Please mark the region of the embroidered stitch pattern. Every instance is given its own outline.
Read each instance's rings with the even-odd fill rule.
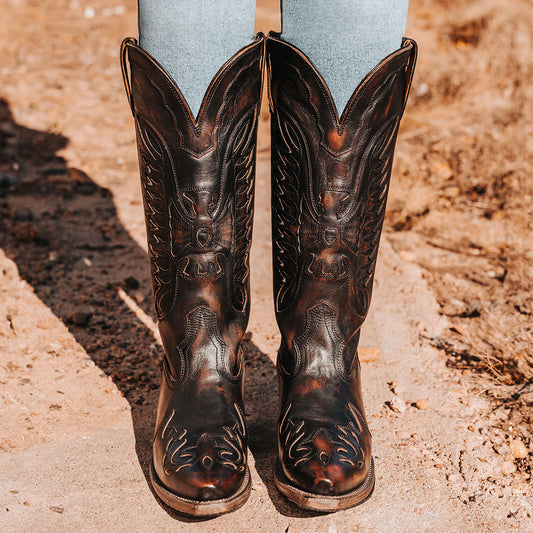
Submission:
[[[171,475],[187,468],[202,468],[209,471],[218,463],[232,470],[244,471],[245,467],[246,451],[244,440],[246,436],[246,430],[243,415],[238,405],[234,403],[234,408],[236,415],[236,420],[234,425],[230,427],[224,425],[221,436],[204,433],[196,439],[190,437],[190,430],[175,425],[176,411],[172,409],[161,427],[161,438],[165,452],[163,468],[166,475]]]
[[[307,428],[305,420],[294,420],[288,416],[293,404],[288,404],[281,418],[279,426],[279,440],[285,451],[284,460],[287,465],[294,467],[306,462],[315,461],[324,466],[334,462],[344,463],[360,470],[364,465],[364,455],[361,444],[363,429],[361,421],[362,417],[353,404],[348,403],[346,409],[349,419],[347,425],[338,425],[328,430],[324,428],[318,428],[311,432]]]

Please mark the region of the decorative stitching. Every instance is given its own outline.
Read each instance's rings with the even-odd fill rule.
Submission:
[[[313,193],[313,176],[302,166],[305,136],[298,126],[298,121],[289,109],[280,110],[280,102],[275,102],[273,121],[273,193],[274,261],[279,276],[276,299],[276,311],[285,311],[295,299],[299,290],[297,282],[302,272],[317,278],[339,281],[351,271],[352,279],[352,291],[356,296],[357,303],[352,306],[358,318],[364,318],[368,307],[377,249],[385,208],[395,135],[403,106],[399,106],[384,124],[366,143],[360,157],[355,177],[346,176],[347,180],[355,182],[355,190],[351,190],[344,198],[337,198],[336,214],[336,225],[322,222],[320,215],[316,218]],[[369,123],[384,98],[388,98],[397,82],[398,76],[405,68],[388,73],[381,85],[381,89],[373,94],[370,102],[359,120],[361,125]],[[313,100],[314,91],[298,68],[285,62],[285,67],[293,70],[308,94],[308,112],[312,115],[320,136],[324,138],[320,110]],[[335,244],[321,237],[325,227],[338,233],[339,238]],[[321,193],[343,191],[343,187],[331,187],[327,184]],[[332,250],[327,257],[318,259],[319,250],[328,248]],[[356,131],[351,143],[353,151],[359,137]],[[303,257],[312,257],[304,270]],[[383,160],[378,177],[374,168]],[[298,215],[293,212],[299,195]],[[370,232],[374,237],[367,246]],[[323,248],[317,244],[324,239]],[[302,191],[303,183],[308,186]]]
[[[315,461],[324,466],[334,462],[338,462],[346,464],[357,469],[363,469],[365,461],[365,457],[362,447],[362,434],[368,428],[364,419],[352,403],[346,404],[346,412],[348,416],[348,423],[344,425],[339,424],[328,429],[324,427],[315,428],[312,432],[308,427],[308,422],[302,419],[292,419],[289,415],[293,405],[289,403],[280,418],[278,434],[279,441],[284,451],[283,460],[286,466],[294,468],[308,462]]]
[[[338,333],[336,327],[336,311],[328,305],[324,303],[320,303],[306,310],[306,322],[304,330],[293,342],[293,347],[296,357],[294,376],[298,375],[311,361],[308,357],[308,347],[323,349],[333,361],[336,372],[341,379],[347,381],[343,368],[342,357],[345,346],[345,342]],[[319,329],[327,332],[329,339],[329,346],[321,346],[316,337],[316,333]],[[323,373],[326,369],[322,368]]]
[[[251,244],[252,232],[254,199],[255,165],[256,145],[255,141],[257,130],[257,109],[254,109],[250,116],[246,116],[236,130],[231,159],[233,172],[234,194],[235,201],[234,206],[235,232],[233,232],[234,265],[233,278],[233,306],[236,311],[243,312],[247,306],[248,302],[249,268],[249,256]]]
[[[166,475],[170,476],[184,469],[202,467],[206,470],[211,470],[218,463],[232,470],[244,471],[246,458],[246,428],[244,418],[240,408],[235,402],[234,407],[236,415],[235,423],[231,426],[223,426],[221,435],[214,435],[210,433],[203,433],[199,438],[191,440],[190,430],[174,423],[176,416],[176,410],[171,410],[160,426],[159,431],[164,452],[163,468]]]
[[[131,42],[125,43],[128,47],[135,51],[142,60],[147,62],[158,71],[167,87],[176,99],[185,116],[190,123],[190,127],[197,139],[202,131],[203,127],[202,123],[206,120],[206,115],[205,110],[208,109],[213,97],[217,92],[218,87],[224,78],[225,73],[231,65],[235,65],[239,62],[244,62],[248,55],[255,53],[256,47],[264,44],[260,41],[256,41],[241,51],[240,55],[232,58],[224,65],[220,68],[214,79],[211,83],[208,88],[201,107],[198,122],[193,116],[179,88],[176,84],[168,75],[161,65],[147,52],[136,44]],[[253,67],[257,62],[261,63],[261,58],[256,58],[242,68],[232,79],[232,85],[243,70]],[[135,63],[138,68],[146,72],[138,63],[135,59],[135,55],[129,57],[130,64]],[[225,103],[226,92],[223,101]]]
[[[370,168],[367,169],[366,192],[365,196],[362,200],[359,229],[357,239],[356,254],[356,260],[353,265],[352,292],[353,297],[350,301],[353,311],[363,320],[369,308],[372,289],[372,281],[375,269],[381,230],[385,216],[386,202],[393,155],[394,143],[399,123],[399,117],[395,117],[389,121],[378,131],[369,147]]]
[[[158,233],[155,237],[158,243],[170,244],[171,253],[164,258],[158,256],[164,252],[164,245],[152,249],[153,265],[156,275],[154,289],[158,318],[163,319],[172,309],[176,301],[175,292],[172,304],[164,305],[160,292],[166,286],[157,275],[163,262],[170,268],[175,269],[178,275],[189,279],[193,277],[202,278],[223,276],[226,262],[218,252],[222,252],[233,259],[233,272],[231,284],[233,306],[236,311],[245,312],[248,301],[249,254],[252,228],[254,172],[255,168],[255,140],[259,102],[248,109],[230,134],[220,169],[220,178],[215,182],[219,191],[218,198],[207,200],[203,197],[210,191],[200,187],[190,187],[181,191],[172,152],[162,134],[137,111],[135,115],[140,135],[146,150],[150,152],[146,140],[148,128],[158,139],[157,153],[152,151],[150,164],[141,157],[141,172],[147,185],[147,199],[145,209],[149,229]],[[206,155],[209,150],[200,153],[186,149],[178,120],[167,94],[153,78],[148,77],[142,66],[137,64],[137,68],[156,91],[178,137],[178,148],[195,156]],[[225,90],[210,138],[214,148],[221,123],[233,120],[232,116],[225,117],[232,89],[247,70],[255,68],[259,58],[241,68]],[[165,195],[181,208],[175,213],[169,208],[169,220],[165,221],[161,212],[157,224],[153,223],[154,200],[166,199]],[[148,191],[151,184],[148,176],[156,167],[163,187],[157,197]],[[212,225],[204,228],[196,222],[198,205],[211,217]],[[235,202],[230,201],[231,195],[224,195],[224,184],[228,179],[233,180]],[[205,107],[207,107],[222,80],[220,78],[212,87]],[[161,238],[160,232],[168,233],[172,227],[172,240]],[[177,103],[183,104],[178,93],[171,87]],[[197,128],[201,128],[202,122],[207,115],[202,116]],[[165,174],[165,164],[169,167],[170,175]],[[235,227],[237,231],[223,229]],[[167,191],[163,186],[167,179]],[[217,251],[215,257],[208,254]],[[166,86],[170,82],[164,78]],[[227,173],[230,167],[233,174]]]
[[[349,100],[345,109],[340,117],[330,93],[326,83],[310,60],[299,50],[288,43],[283,42],[282,45],[290,49],[296,56],[298,61],[304,65],[305,69],[310,71],[316,82],[329,111],[329,115],[339,135],[343,132],[349,116],[356,103],[362,98],[368,89],[373,79],[378,76],[381,71],[381,67],[386,63],[390,65],[400,61],[401,67],[398,72],[407,67],[403,63],[403,55],[409,53],[409,61],[411,60],[411,56],[416,53],[416,47],[413,40],[406,39],[402,44],[400,49],[383,59],[364,79],[355,90]],[[279,47],[281,43],[279,40],[270,38]],[[406,86],[406,92],[410,84],[410,79],[407,79]],[[286,65],[297,70],[297,68],[285,61]],[[299,72],[299,77],[302,82],[307,85],[303,78]]]
[[[197,365],[206,364],[210,365],[211,361],[215,361],[217,371],[223,375],[231,378],[231,371],[228,360],[227,347],[219,334],[215,312],[205,306],[198,306],[186,315],[186,327],[185,338],[176,348],[182,362],[186,369],[183,373],[185,380],[193,370],[190,364],[194,361]],[[188,366],[185,362],[189,362]]]
[[[177,283],[174,275],[172,262],[173,250],[171,231],[172,196],[167,189],[169,183],[164,179],[167,175],[163,166],[167,158],[174,173],[171,155],[160,133],[155,127],[139,116],[137,122],[137,132],[139,141],[139,158],[141,181],[143,193],[145,217],[147,229],[148,242],[155,306],[158,318],[162,319],[171,311],[175,304],[177,293]]]
[[[313,101],[313,91],[311,87],[307,82],[299,69],[295,65],[287,64],[287,67],[295,71],[300,82],[305,86],[308,93],[308,102],[314,112],[316,123],[320,138],[320,146],[336,158],[351,152],[356,148],[356,144],[360,128],[355,132],[350,146],[344,150],[338,151],[334,150],[328,145],[322,124],[320,122],[321,115],[318,108]],[[392,79],[392,84],[396,82],[397,75],[405,71],[405,66],[401,66],[397,69],[389,74],[386,81],[382,83],[382,87],[380,91],[375,91],[360,120],[361,125],[364,124],[364,119],[366,115],[371,113],[375,108],[375,103],[376,99],[381,98],[383,94],[387,94],[387,86],[390,79]],[[329,102],[327,95],[319,83],[319,89],[324,99]],[[344,124],[339,131],[337,127],[337,132],[340,136],[345,128]],[[366,94],[367,89],[366,85],[361,94]],[[337,121],[332,117],[335,122]]]
[[[275,300],[277,312],[281,312],[288,307],[292,298],[291,291],[293,290],[298,272],[298,262],[299,246],[298,229],[300,225],[297,214],[300,212],[299,185],[298,177],[301,172],[302,148],[298,134],[291,122],[282,120],[277,112],[273,120],[276,126],[273,142],[272,167],[273,190],[272,197],[273,221],[273,237],[275,272],[279,279],[279,284]]]

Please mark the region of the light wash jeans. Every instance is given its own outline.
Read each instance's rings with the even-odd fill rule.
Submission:
[[[407,17],[408,0],[281,0],[282,38],[302,50],[316,66],[328,84],[337,107],[341,112],[359,82],[384,57],[400,47]],[[139,14],[139,43],[159,61],[179,86],[193,113],[197,115],[208,85],[220,67],[241,48],[251,42],[254,32],[255,0],[138,0]]]

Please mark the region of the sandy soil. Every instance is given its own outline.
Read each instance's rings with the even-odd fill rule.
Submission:
[[[386,232],[383,240],[372,310],[363,332],[362,347],[380,349],[381,358],[363,364],[366,403],[375,444],[378,484],[373,498],[361,506],[332,516],[301,512],[278,495],[273,483],[277,389],[274,365],[278,336],[272,309],[270,258],[268,113],[264,106],[260,128],[256,212],[252,263],[253,307],[247,343],[247,408],[254,487],[250,501],[237,512],[211,521],[190,523],[165,508],[152,493],[146,475],[157,395],[161,349],[155,332],[132,119],[125,101],[118,66],[118,47],[123,36],[136,34],[134,0],[4,0],[0,20],[0,467],[0,521],[5,531],[263,531],[267,532],[430,531],[533,531],[531,484],[532,329],[531,325],[532,85],[532,15],[529,2],[416,0],[411,7],[408,31],[421,45],[419,66],[399,140]],[[279,27],[274,1],[258,2],[258,29]]]
[[[451,328],[433,342],[446,351],[453,365],[487,371],[498,384],[517,386],[497,391],[500,396],[511,396],[523,387],[529,387],[529,403],[524,394],[522,408],[531,407],[531,382],[533,378],[533,268],[533,134],[533,11],[529,2],[517,1],[503,3],[491,0],[472,2],[422,0],[414,3],[411,31],[420,43],[422,52],[398,151],[397,174],[389,204],[389,228],[397,232],[392,237],[395,248],[405,259],[415,261],[425,269],[427,278],[436,294],[443,315],[450,317]]]

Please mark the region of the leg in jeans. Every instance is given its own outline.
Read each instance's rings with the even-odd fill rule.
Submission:
[[[416,44],[411,40],[400,41],[405,21],[405,0],[283,0],[283,37],[270,36],[267,42],[270,108],[272,113],[272,207],[275,307],[282,339],[278,355],[281,407],[278,430],[278,459],[274,476],[278,489],[298,506],[317,511],[335,511],[359,504],[372,494],[375,479],[371,434],[366,420],[361,385],[361,369],[357,352],[360,330],[368,312],[398,128],[408,94],[416,58]],[[334,107],[344,112],[340,118]]]
[[[194,115],[198,114],[205,92],[211,80],[221,66],[237,51],[251,42],[254,36],[255,0],[138,0],[139,44],[152,55],[164,67],[179,86]]]
[[[250,305],[249,258],[252,231],[255,151],[265,47],[262,35],[253,39],[253,0],[140,0],[140,44],[130,37],[124,40],[121,55],[126,90],[135,120],[140,171],[155,306],[164,355],[150,471],[153,488],[162,501],[179,512],[197,517],[213,516],[236,509],[246,501],[252,488],[247,460],[247,434],[243,401],[243,356],[241,341],[247,326]],[[196,116],[205,93],[204,104],[196,121],[187,108],[187,102]]]
[[[340,114],[356,86],[370,70],[387,55],[400,47],[407,20],[408,0],[282,0],[282,38],[295,46],[305,53],[321,73],[329,87]]]

